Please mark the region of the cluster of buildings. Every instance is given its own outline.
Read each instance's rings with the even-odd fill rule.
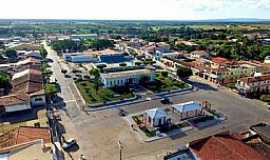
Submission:
[[[144,119],[144,124],[149,127],[158,129],[159,128],[166,128],[167,126],[173,124],[172,119],[175,119],[175,122],[178,123],[184,120],[190,119],[191,118],[195,118],[200,116],[205,115],[205,111],[204,106],[200,103],[196,101],[192,101],[183,103],[177,104],[175,104],[171,106],[172,110],[172,112],[175,116],[176,117],[172,117],[162,108],[155,108],[145,111],[143,115]]]
[[[38,106],[42,106],[46,104],[46,100],[43,88],[43,78],[40,66],[41,64],[40,60],[34,57],[30,56],[24,60],[20,61],[16,63],[8,64],[3,64],[8,66],[1,69],[3,71],[12,75],[10,81],[12,88],[8,95],[4,95],[0,97],[0,109],[1,107],[0,115],[4,114],[22,111],[29,110],[33,108]]]

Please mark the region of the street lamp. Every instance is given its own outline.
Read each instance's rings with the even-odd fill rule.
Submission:
[[[120,160],[122,160],[122,151],[123,147],[121,142],[122,141],[118,140],[119,154]]]

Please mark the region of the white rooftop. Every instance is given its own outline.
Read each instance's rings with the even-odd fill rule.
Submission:
[[[176,109],[177,111],[182,112],[187,112],[196,110],[200,110],[202,107],[200,103],[195,101],[189,101],[191,102],[187,102],[173,105],[172,107]]]
[[[31,69],[28,69],[24,70],[20,72],[15,73],[12,78],[12,80],[14,80],[23,76],[27,74],[29,74],[30,70]]]
[[[163,110],[165,109],[159,108],[152,108],[154,109],[147,110],[146,113],[151,119],[159,119],[160,118],[167,117],[167,113]]]

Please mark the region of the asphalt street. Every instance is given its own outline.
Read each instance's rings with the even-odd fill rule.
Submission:
[[[65,79],[57,63],[58,57],[55,52],[46,46],[46,48],[49,52],[48,57],[55,61],[51,64],[54,75],[61,87],[61,94],[66,104],[66,109],[70,120],[63,120],[63,124],[75,135],[80,146],[80,152],[84,153],[89,160],[102,160],[106,159],[115,160],[119,159],[119,151],[117,143],[120,139],[123,144],[123,159],[128,160],[143,159],[152,160],[162,159],[160,158],[163,154],[174,150],[180,145],[184,145],[191,141],[223,131],[241,132],[247,130],[249,126],[260,122],[270,122],[270,113],[265,104],[257,100],[251,100],[242,97],[225,89],[212,86],[200,80],[195,79],[190,82],[199,89],[198,91],[190,92],[170,97],[174,103],[180,103],[193,100],[198,101],[204,101],[206,100],[211,103],[213,108],[226,115],[228,119],[220,124],[202,129],[194,129],[185,133],[172,137],[167,138],[149,143],[141,142],[125,120],[118,115],[119,111],[119,108],[111,108],[95,112],[90,112],[86,114],[81,110],[82,102],[76,93],[76,88],[70,87],[73,83],[72,80]],[[147,101],[140,103],[129,104],[120,107],[130,114],[143,111],[155,107],[164,107],[158,98],[158,100]]]

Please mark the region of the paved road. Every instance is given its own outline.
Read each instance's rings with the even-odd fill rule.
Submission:
[[[185,134],[180,135],[149,143],[143,143],[136,138],[136,134],[132,131],[125,120],[118,116],[118,109],[111,109],[90,114],[89,118],[77,119],[74,123],[79,131],[78,136],[82,143],[81,148],[90,158],[99,160],[106,159],[119,159],[118,152],[117,141],[120,139],[124,146],[123,154],[124,158],[129,160],[142,159],[159,159],[157,155],[173,150],[180,145],[184,145],[193,140],[217,133],[223,131],[232,130],[230,131],[237,132],[246,131],[250,125],[263,121],[268,122],[270,121],[270,113],[267,109],[266,105],[259,101],[246,99],[223,89],[218,89],[207,84],[197,81],[191,82],[201,90],[198,91],[175,96],[171,98],[174,103],[179,103],[194,100],[201,101],[208,100],[216,110],[225,114],[229,119],[220,124],[199,130],[196,129],[189,131]],[[141,103],[122,106],[122,108],[131,114],[155,107],[160,107],[165,106],[160,103],[160,100],[154,100]]]
[[[118,116],[118,109],[115,108],[97,112],[92,112],[87,115],[80,111],[78,104],[81,105],[80,100],[76,101],[78,95],[74,95],[75,91],[70,86],[72,83],[64,78],[57,63],[58,58],[55,53],[46,47],[49,52],[49,58],[56,60],[52,65],[54,75],[60,84],[62,91],[61,95],[66,103],[66,107],[67,111],[70,115],[71,121],[67,120],[62,120],[69,125],[65,126],[71,130],[78,139],[80,146],[80,151],[86,155],[89,160],[102,160],[106,159],[115,160],[119,160],[118,140],[121,140],[124,147],[123,152],[123,159],[130,160],[142,159],[153,160],[160,159],[161,155],[169,151],[176,149],[177,146],[185,144],[193,140],[200,138],[223,131],[228,130],[239,132],[247,130],[250,125],[263,121],[268,122],[270,121],[270,113],[267,109],[266,105],[259,101],[246,99],[232,93],[223,89],[219,89],[195,79],[192,83],[201,90],[195,92],[178,95],[171,98],[174,103],[179,103],[194,100],[201,101],[208,100],[216,110],[225,114],[229,119],[221,124],[199,130],[192,130],[180,135],[149,143],[142,142],[137,138],[135,133],[130,128],[125,120]],[[141,103],[125,105],[121,107],[129,113],[133,113],[156,107],[163,107],[159,100],[154,100]]]
[[[76,134],[76,130],[75,123],[72,122],[76,120],[88,116],[83,112],[81,111],[81,107],[85,106],[84,105],[83,101],[80,96],[75,87],[72,79],[65,79],[63,74],[61,73],[61,69],[59,63],[58,64],[59,58],[55,51],[54,51],[45,43],[43,43],[45,48],[48,52],[48,58],[52,59],[53,63],[50,64],[52,69],[53,73],[52,77],[57,79],[57,81],[59,84],[61,89],[61,93],[59,95],[61,98],[62,96],[65,106],[62,107],[60,111],[63,122],[62,120],[59,124],[63,123],[66,133],[64,134],[65,138],[76,138],[77,140]],[[80,155],[81,152],[75,152],[73,153],[66,153],[65,158],[66,159],[79,159]]]

